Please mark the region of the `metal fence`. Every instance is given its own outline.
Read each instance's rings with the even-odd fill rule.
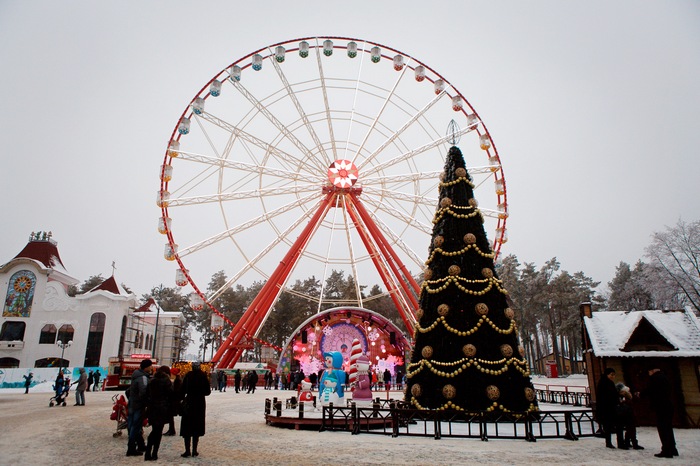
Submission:
[[[321,431],[349,431],[353,434],[373,434],[397,436],[429,436],[438,439],[444,437],[467,438],[477,438],[485,441],[492,438],[534,441],[540,439],[559,438],[576,440],[580,437],[593,437],[598,427],[590,410],[541,411],[536,413],[504,413],[496,415],[490,413],[468,414],[461,412],[412,409],[392,400],[384,402],[375,401],[371,407],[359,407],[352,403],[349,407],[324,406],[322,412]]]

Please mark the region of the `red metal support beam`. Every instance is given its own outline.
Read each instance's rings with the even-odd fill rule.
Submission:
[[[300,257],[311,237],[318,227],[332,205],[335,195],[330,191],[319,205],[317,210],[261,290],[251,303],[246,311],[236,324],[227,338],[219,348],[212,361],[220,367],[232,367],[240,357],[242,350],[236,347],[245,335],[253,336],[264,319]]]
[[[375,240],[397,278],[408,299],[416,310],[419,307],[417,297],[420,293],[420,288],[406,268],[381,231],[375,223],[359,199],[355,196],[351,196],[352,202],[364,223],[369,229],[370,233]],[[415,312],[412,311],[412,316],[415,320]]]
[[[385,258],[378,249],[366,227],[361,221],[354,207],[354,203],[346,203],[347,207],[346,209],[354,224],[359,235],[386,287],[390,297],[394,303],[411,337],[414,337],[414,332],[413,323],[407,313],[412,312],[405,301],[399,299],[401,295],[395,280],[387,269],[388,265]]]

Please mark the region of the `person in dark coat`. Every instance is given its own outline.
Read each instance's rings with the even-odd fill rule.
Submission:
[[[645,449],[638,442],[636,434],[636,420],[634,402],[634,398],[629,388],[622,383],[617,383],[616,387],[618,391],[620,402],[617,409],[617,426],[618,432],[624,431],[625,441],[625,446],[637,450],[641,450]]]
[[[248,375],[247,377],[248,389],[247,393],[254,393],[257,385],[258,379],[258,375],[256,371],[255,370],[251,370]]]
[[[28,394],[29,388],[30,388],[33,377],[33,373],[30,372],[28,375],[25,375],[23,376],[25,380],[24,387],[25,385],[25,394]]]
[[[163,435],[172,436],[176,435],[174,418],[176,415],[180,415],[180,408],[182,392],[182,379],[180,376],[180,368],[173,368],[169,371],[172,377],[171,381],[173,386],[173,391],[171,415],[169,421],[169,430]]]
[[[128,397],[127,416],[127,422],[129,435],[126,456],[139,456],[144,454],[146,448],[142,433],[145,410],[147,405],[148,389],[147,389],[150,377],[153,372],[153,364],[151,359],[143,359],[140,364],[140,367],[132,373],[130,385],[126,392]]]
[[[612,432],[615,431],[617,407],[620,401],[617,389],[614,381],[616,373],[614,369],[610,368],[606,368],[603,376],[598,383],[596,391],[596,411],[597,421],[601,426],[605,435],[606,447],[611,448],[615,448],[611,440]],[[618,448],[624,448],[624,439],[622,433],[618,432],[617,436]]]
[[[241,374],[240,369],[237,369],[234,375],[235,393],[239,393],[241,386]]]
[[[160,366],[156,371],[154,376],[147,386],[148,394],[146,409],[147,417],[152,428],[147,440],[144,461],[153,461],[158,459],[158,452],[162,437],[164,425],[172,419],[173,397],[174,397],[173,386],[170,380],[170,370],[168,366]]]
[[[644,394],[649,398],[651,407],[656,415],[658,434],[662,445],[661,452],[653,456],[663,458],[671,458],[678,455],[673,428],[673,416],[674,408],[671,397],[671,387],[670,382],[665,374],[658,368],[653,368],[648,371],[650,376],[647,388]]]
[[[180,436],[184,438],[185,450],[181,457],[199,456],[198,447],[199,437],[205,436],[206,404],[205,397],[211,394],[211,386],[206,374],[201,371],[200,363],[196,362],[192,364],[192,370],[186,374],[182,382],[183,406],[182,416],[180,430]]]
[[[91,391],[95,391],[99,390],[100,386],[99,385],[101,377],[101,373],[98,368],[94,373],[93,376],[94,383]]]

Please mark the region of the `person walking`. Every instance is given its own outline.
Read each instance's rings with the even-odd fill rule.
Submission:
[[[237,369],[234,375],[234,377],[235,393],[239,393],[241,386],[241,374],[240,369]]]
[[[615,431],[617,406],[619,405],[619,397],[614,381],[616,373],[613,368],[606,368],[603,375],[597,384],[596,393],[596,416],[605,436],[606,447],[611,448],[615,448],[611,440],[614,429]],[[624,440],[620,431],[617,435],[618,448],[624,449]]]
[[[63,393],[63,391],[65,382],[64,377],[62,370],[59,370],[54,385],[55,397],[58,403],[59,396],[60,397]]]
[[[174,436],[176,433],[174,417],[181,414],[180,409],[182,397],[182,379],[180,376],[180,368],[172,368],[170,372],[172,379],[173,393],[171,415],[169,419],[169,430],[163,435],[168,436]]]
[[[86,372],[84,368],[79,368],[79,379],[72,384],[77,384],[75,396],[76,396],[76,401],[75,406],[85,406],[85,392],[88,387],[88,377]]]
[[[29,372],[29,374],[23,376],[25,380],[24,384],[25,390],[25,394],[28,394],[29,388],[30,388],[33,377],[33,373],[31,372]]]
[[[384,386],[386,391],[389,391],[391,387],[391,377],[392,379],[391,373],[388,368],[384,370],[383,374],[383,378]]]
[[[162,437],[164,425],[172,419],[173,399],[174,397],[173,386],[170,379],[170,368],[167,366],[160,366],[156,371],[152,379],[148,384],[147,413],[149,423],[152,429],[147,439],[144,458],[145,461],[154,461],[158,459],[158,452]]]
[[[92,391],[96,391],[100,389],[99,385],[101,377],[101,373],[98,368],[93,374],[94,383],[93,386]]]
[[[130,385],[127,391],[128,402],[127,409],[128,410],[127,421],[129,435],[126,456],[140,456],[145,452],[146,448],[142,433],[144,417],[148,394],[148,385],[150,376],[153,371],[153,362],[149,359],[145,359],[141,361],[139,368],[133,372]]]
[[[206,374],[201,371],[201,366],[199,362],[192,363],[192,370],[186,374],[183,380],[182,387],[183,398],[182,405],[182,416],[180,430],[180,436],[184,438],[185,452],[180,456],[185,457],[195,456],[199,455],[198,448],[199,438],[205,435],[206,413],[206,402],[205,397],[211,394],[211,386]]]
[[[671,385],[666,375],[659,368],[655,367],[647,371],[650,377],[645,394],[649,399],[652,410],[655,412],[656,416],[658,434],[662,445],[661,452],[653,455],[660,458],[671,458],[679,455],[676,445],[673,429],[673,418],[674,408],[671,396]]]
[[[254,393],[257,385],[258,379],[258,375],[256,371],[255,370],[251,370],[248,375],[247,379],[248,385],[248,389],[247,393]]]

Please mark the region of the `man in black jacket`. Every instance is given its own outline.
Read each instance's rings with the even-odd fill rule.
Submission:
[[[144,441],[142,432],[143,424],[143,418],[148,396],[147,388],[150,376],[154,370],[151,359],[143,359],[140,364],[140,368],[134,371],[131,378],[131,383],[127,391],[128,397],[128,414],[127,419],[129,434],[128,444],[126,456],[141,456],[146,450],[146,446]]]
[[[596,411],[597,421],[601,426],[605,435],[606,447],[611,448],[615,448],[611,440],[612,433],[616,424],[616,411],[620,401],[617,389],[614,381],[616,373],[613,368],[606,368],[603,376],[598,383],[596,391]],[[618,448],[625,449],[625,443],[621,432],[618,432],[617,438]]]
[[[648,371],[650,376],[646,392],[649,399],[651,407],[655,411],[657,422],[657,430],[662,446],[661,452],[654,456],[664,458],[671,458],[678,455],[673,428],[673,413],[674,409],[671,397],[671,386],[669,381],[665,374],[658,368],[653,368]]]

